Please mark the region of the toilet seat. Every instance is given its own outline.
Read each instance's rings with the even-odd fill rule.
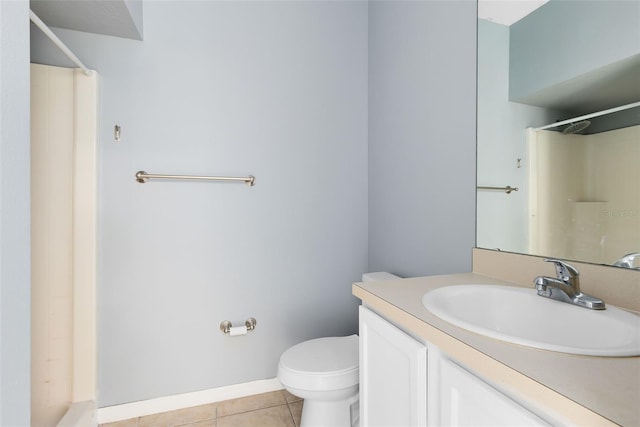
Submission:
[[[278,377],[283,384],[292,387],[311,391],[336,390],[351,387],[359,383],[359,337],[355,335],[343,337],[329,337],[314,339],[297,344],[283,353],[280,359],[278,370]]]

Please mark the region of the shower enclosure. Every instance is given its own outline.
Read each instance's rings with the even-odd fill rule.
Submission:
[[[32,273],[31,296],[31,423],[38,426],[55,426],[76,403],[89,402],[80,406],[90,411],[70,411],[84,425],[90,424],[96,387],[96,309],[95,296],[96,274],[96,153],[97,105],[97,74],[86,76],[81,70],[31,64],[31,257]]]
[[[640,102],[556,123],[527,131],[527,149],[529,161],[529,201],[528,205],[529,223],[529,253],[574,260],[584,260],[595,263],[612,264],[626,254],[639,251],[640,229]]]

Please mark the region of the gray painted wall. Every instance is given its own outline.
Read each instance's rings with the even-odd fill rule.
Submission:
[[[476,25],[476,1],[376,1],[369,4],[369,269],[390,271],[405,277],[471,271],[471,250],[475,241],[475,205]]]
[[[28,426],[30,422],[30,244],[29,225],[30,221],[29,102],[30,85],[29,78],[29,59],[28,2],[0,1],[0,247],[0,426]]]
[[[524,98],[542,89],[565,81],[640,53],[640,2],[632,0],[602,0],[580,1],[552,0],[531,14],[511,26],[511,51],[510,98],[516,101]],[[574,36],[580,34],[579,40]]]
[[[357,299],[351,295],[351,286],[367,269],[367,2],[146,2],[145,7],[145,42],[64,30],[55,31],[86,64],[101,74],[99,297],[99,407],[275,377],[280,354],[291,345],[313,337],[357,333]],[[138,169],[152,173],[256,175],[256,185],[155,181],[140,185],[133,178]],[[33,33],[32,56],[36,63],[68,64],[38,33]],[[242,324],[250,316],[257,318],[257,329],[244,337],[228,338],[217,329],[223,319]],[[122,125],[122,143],[113,142],[113,125]]]
[[[99,406],[274,377],[279,354],[291,344],[317,336],[354,333],[357,328],[357,300],[350,295],[350,283],[367,270],[386,270],[407,276],[470,271],[475,232],[475,74],[476,2],[471,0],[451,2],[154,2],[145,3],[145,42],[55,29],[58,34],[87,65],[100,71],[102,84],[101,117],[99,340]],[[134,183],[133,174],[140,169],[158,173],[256,175],[256,186],[174,182]],[[32,56],[35,62],[70,65],[38,32],[32,32]],[[258,319],[258,328],[248,336],[230,339],[217,330],[223,319],[241,322],[250,315]],[[123,142],[112,141],[112,126],[117,123],[123,127]]]

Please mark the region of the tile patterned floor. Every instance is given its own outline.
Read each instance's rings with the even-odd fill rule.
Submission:
[[[101,424],[100,427],[242,427],[299,427],[303,403],[301,399],[283,390],[272,392],[183,409],[135,418],[112,423]]]

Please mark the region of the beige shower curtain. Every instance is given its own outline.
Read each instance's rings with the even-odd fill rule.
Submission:
[[[564,135],[560,132],[527,130],[527,143],[530,165],[529,184],[530,188],[529,217],[530,253],[560,258],[610,264],[625,254],[638,251],[637,243],[640,239],[640,192],[637,187],[640,182],[640,125],[589,135]]]
[[[78,70],[42,65],[31,64],[31,252],[32,276],[31,295],[31,348],[31,382],[32,426],[55,426],[74,402],[95,399],[96,377],[95,251],[96,233],[96,165],[97,75],[87,76]]]

